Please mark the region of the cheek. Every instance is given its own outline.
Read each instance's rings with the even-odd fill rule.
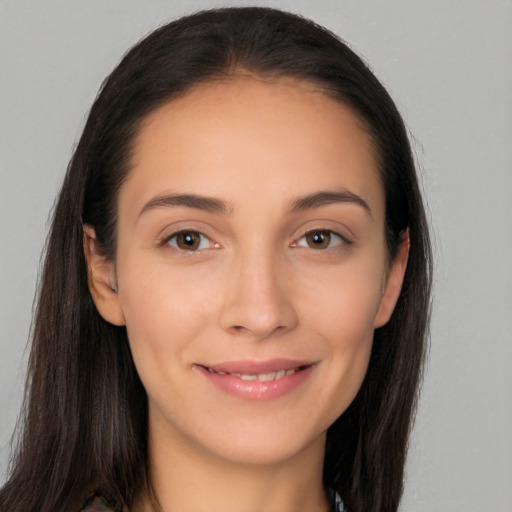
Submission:
[[[341,350],[347,350],[356,349],[361,341],[373,336],[373,321],[378,308],[380,295],[378,287],[364,286],[360,281],[351,286],[347,282],[342,290],[330,294],[330,300],[323,303],[326,318],[331,319],[325,321],[324,325],[334,346]]]
[[[364,288],[360,281],[356,287],[343,293],[332,294],[331,300],[317,306],[318,318],[320,318],[320,328],[322,337],[328,341],[331,359],[338,369],[340,375],[345,375],[345,384],[349,381],[354,381],[354,386],[358,387],[365,374],[372,346],[374,330],[373,321],[378,305],[379,290],[372,287]]]
[[[360,341],[373,334],[373,322],[380,305],[384,275],[384,266],[376,264],[379,260],[368,257],[351,265],[335,267],[329,272],[303,283],[304,293],[302,300],[305,304],[304,315],[310,316],[310,322],[315,322],[332,344],[341,349],[345,347],[349,349],[357,346]]]
[[[131,261],[119,262],[118,270],[119,297],[125,317],[128,336],[135,363],[140,373],[152,371],[152,367],[167,364],[181,363],[186,354],[184,350],[200,333],[213,315],[214,301],[209,283],[203,283],[200,277],[191,281],[190,273],[174,271],[165,264],[157,264],[151,265],[135,259]]]
[[[380,303],[381,293],[382,273],[374,266],[351,267],[350,272],[339,269],[322,282],[317,281],[317,285],[304,298],[303,318],[307,318],[307,325],[314,338],[322,340],[325,350],[328,377],[325,381],[327,387],[325,396],[332,400],[332,407],[324,407],[330,411],[325,424],[330,424],[345,410],[355,397],[365,377],[371,352],[374,332],[373,322]]]

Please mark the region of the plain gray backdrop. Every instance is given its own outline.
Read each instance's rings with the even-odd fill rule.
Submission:
[[[435,298],[429,363],[410,449],[402,511],[512,511],[512,341],[508,321],[512,316],[512,177],[512,2],[508,0],[386,0],[284,0],[249,2],[197,0],[0,0],[0,483],[4,478],[9,452],[9,442],[21,400],[26,358],[24,352],[29,330],[39,259],[46,233],[48,215],[85,116],[102,81],[127,48],[152,29],[181,14],[219,5],[269,5],[301,13],[337,32],[367,60],[393,96],[410,129],[431,214],[436,248]]]

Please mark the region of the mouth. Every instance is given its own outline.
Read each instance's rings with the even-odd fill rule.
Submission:
[[[233,396],[244,399],[253,400],[263,400],[277,398],[295,390],[312,374],[317,363],[293,360],[269,360],[265,361],[239,361],[212,365],[196,364],[192,366],[205,377],[208,382],[216,388]]]
[[[199,365],[207,371],[219,375],[229,375],[237,377],[244,381],[250,381],[269,382],[279,380],[298,372],[302,371],[314,365],[310,364],[302,365],[298,367],[287,369],[281,369],[274,371],[259,373],[251,373],[231,372],[219,370],[210,367]]]

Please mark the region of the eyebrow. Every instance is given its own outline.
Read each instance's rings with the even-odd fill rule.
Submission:
[[[371,210],[367,202],[363,198],[356,194],[347,190],[343,190],[339,191],[322,191],[299,198],[292,202],[291,212],[297,212],[337,203],[348,203],[360,206],[366,210],[371,217],[373,217]]]
[[[139,218],[145,212],[152,209],[162,207],[178,207],[182,206],[201,210],[209,212],[227,215],[231,213],[233,209],[232,205],[225,201],[216,198],[190,193],[182,194],[164,194],[154,197],[144,205],[139,214]],[[322,191],[292,200],[290,212],[298,212],[316,208],[332,204],[343,203],[355,204],[363,208],[372,216],[371,210],[367,203],[363,198],[356,194],[346,190],[340,191]]]
[[[201,210],[213,213],[228,214],[232,211],[232,207],[226,202],[219,199],[206,196],[189,193],[183,194],[165,194],[157,196],[147,202],[139,213],[139,217],[145,212],[152,209],[160,207],[177,207],[182,206]]]

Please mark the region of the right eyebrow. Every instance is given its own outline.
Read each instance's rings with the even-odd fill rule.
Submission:
[[[138,218],[147,211],[155,208],[166,207],[173,207],[182,206],[201,210],[213,213],[218,213],[228,215],[232,210],[232,206],[226,202],[216,198],[195,194],[186,193],[184,194],[165,194],[159,195],[153,198],[146,203],[138,214]]]

